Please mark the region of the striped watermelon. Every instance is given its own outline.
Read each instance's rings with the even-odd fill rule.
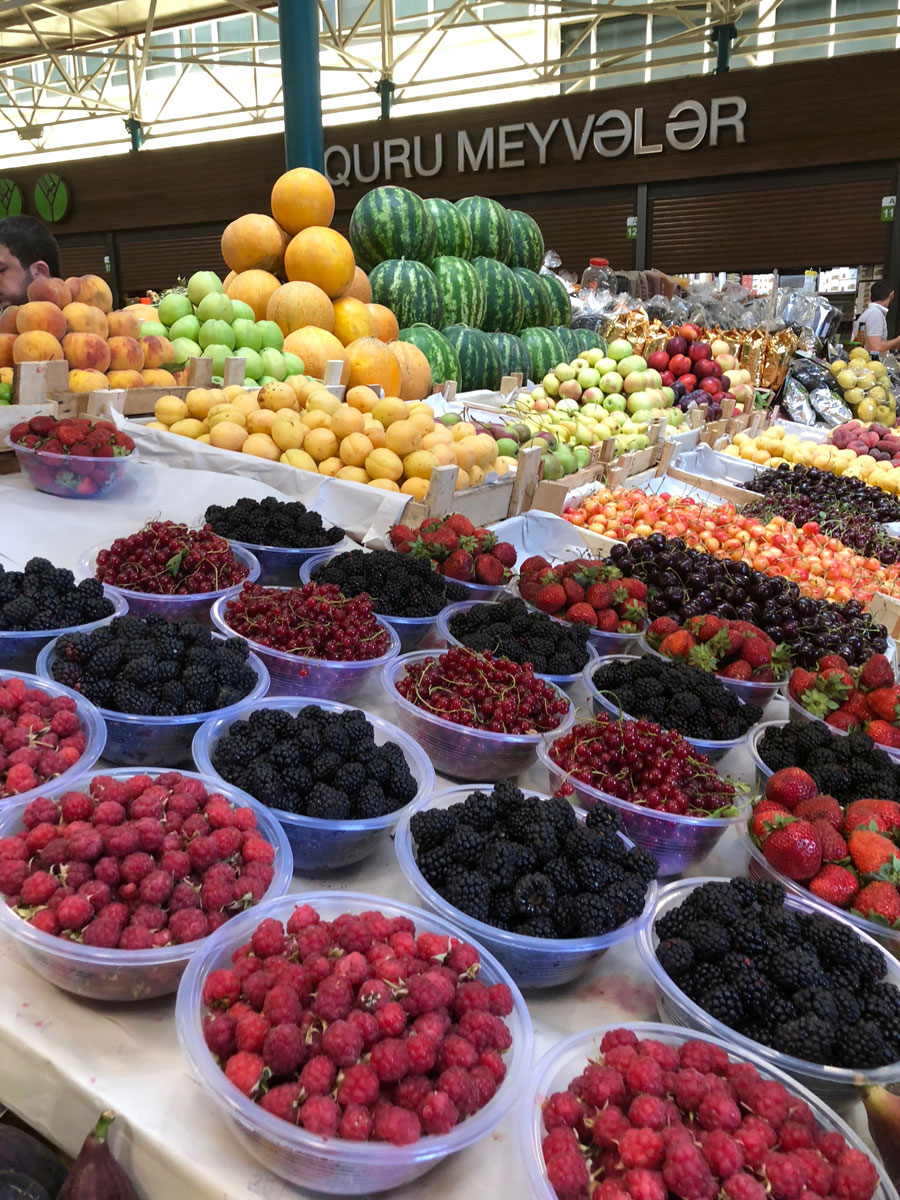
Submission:
[[[449,201],[439,198],[429,198],[424,201],[425,206],[432,216],[435,226],[436,238],[434,256],[452,256],[466,259],[472,257],[472,233],[467,220],[462,211]]]
[[[498,389],[503,373],[499,352],[488,335],[481,331],[457,324],[444,329],[443,333],[458,355],[460,364],[460,377],[458,381],[460,391],[487,390],[494,391]]]
[[[393,259],[382,261],[370,274],[369,279],[372,289],[374,302],[388,307],[395,315],[401,328],[421,322],[436,327],[442,323],[442,302],[437,280],[431,270],[421,262]]]
[[[570,361],[579,356],[580,349],[576,338],[573,331],[568,326],[556,325],[549,328],[558,336],[564,348],[566,361]]]
[[[504,263],[509,262],[513,250],[511,229],[507,210],[495,200],[482,197],[467,197],[456,202],[456,206],[466,218],[471,230],[473,242],[472,255],[497,259]]]
[[[528,328],[522,330],[520,336],[531,354],[535,381],[539,381],[560,362],[566,361],[567,356],[562,343],[556,333],[547,328]]]
[[[405,188],[387,185],[371,190],[357,203],[350,220],[349,238],[358,265],[368,272],[386,259],[403,259],[421,260],[431,256],[436,238],[433,217],[419,196]]]
[[[607,342],[600,335],[590,330],[582,328],[572,329],[578,348],[579,355],[583,355],[584,352],[589,349],[599,349],[605,354],[607,350]]]
[[[551,313],[548,324],[568,326],[571,320],[571,303],[569,295],[564,283],[555,275],[544,273],[541,277],[549,291],[551,302]]]
[[[434,259],[431,265],[442,295],[444,319],[448,324],[462,324],[477,328],[481,327],[485,317],[486,301],[485,286],[479,273],[474,265],[463,258],[451,256],[442,256]]]
[[[513,251],[509,265],[527,268],[537,272],[542,264],[544,253],[544,240],[539,226],[529,214],[516,210],[507,210],[511,229]]]
[[[519,282],[523,298],[523,327],[534,327],[545,326],[550,323],[552,301],[551,295],[544,282],[544,278],[528,268],[516,267],[514,273]]]
[[[499,352],[503,374],[508,374],[520,372],[525,380],[533,379],[533,366],[530,351],[522,339],[512,334],[500,332],[495,332],[488,335]]]
[[[471,264],[480,277],[484,287],[486,303],[481,327],[488,332],[518,333],[522,326],[524,306],[522,292],[518,279],[510,268],[493,258],[476,257]]]
[[[458,355],[445,336],[436,329],[424,323],[419,323],[399,331],[399,339],[417,346],[425,355],[431,367],[433,385],[441,386],[449,380],[459,383],[460,367]]]

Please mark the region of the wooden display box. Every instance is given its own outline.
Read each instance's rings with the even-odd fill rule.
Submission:
[[[403,511],[403,523],[415,527],[429,517],[443,517],[453,512],[463,513],[478,526],[485,526],[516,515],[530,507],[538,481],[541,453],[539,447],[521,451],[514,476],[502,477],[498,483],[479,485],[457,492],[455,488],[458,471],[457,466],[441,466],[434,471],[430,479],[428,492],[422,502],[411,500]]]

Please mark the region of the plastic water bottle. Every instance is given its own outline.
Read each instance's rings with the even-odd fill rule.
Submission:
[[[616,278],[607,259],[598,257],[594,257],[589,260],[589,266],[584,270],[581,281],[581,289],[583,293],[606,291],[615,294],[616,290]]]

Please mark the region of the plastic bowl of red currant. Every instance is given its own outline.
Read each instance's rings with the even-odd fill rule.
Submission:
[[[588,810],[602,802],[620,809],[625,833],[637,845],[657,857],[660,876],[678,874],[706,858],[729,827],[747,818],[750,801],[738,792],[742,786],[719,776],[714,766],[678,733],[667,731],[647,720],[631,721],[615,720],[602,711],[591,722],[581,723],[537,750],[539,759],[547,769],[557,795],[573,795],[577,803]]]

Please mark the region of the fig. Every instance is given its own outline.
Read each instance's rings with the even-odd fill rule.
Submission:
[[[866,1085],[859,1089],[860,1096],[865,1107],[870,1134],[890,1179],[895,1186],[900,1182],[900,1097],[882,1086]]]
[[[66,1169],[53,1152],[37,1138],[23,1130],[10,1125],[0,1125],[0,1172],[17,1172],[37,1182],[53,1197],[57,1195],[66,1177]]]
[[[58,1196],[58,1200],[139,1200],[126,1172],[113,1156],[106,1141],[107,1130],[115,1117],[113,1110],[105,1110],[101,1115],[93,1131],[89,1133]]]

